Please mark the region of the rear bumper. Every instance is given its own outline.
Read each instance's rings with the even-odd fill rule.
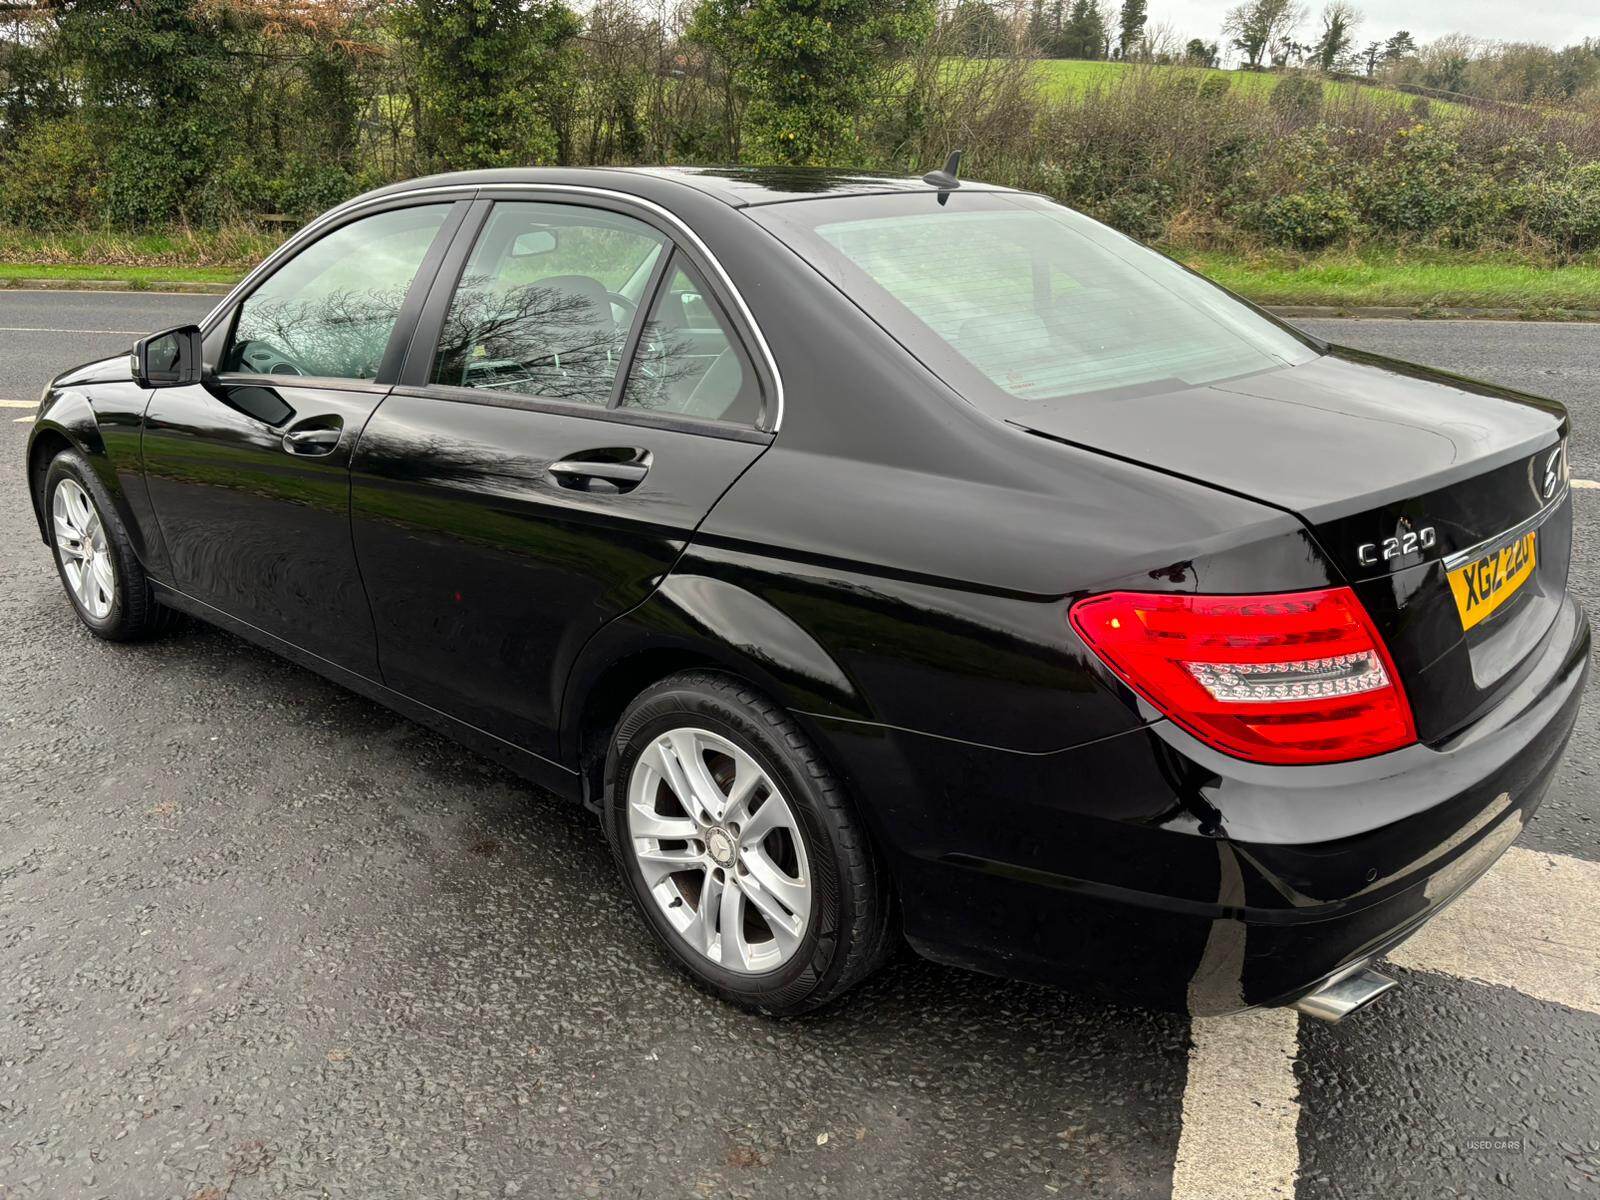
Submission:
[[[1166,722],[1055,754],[1026,755],[858,723],[812,719],[874,824],[900,889],[908,940],[928,957],[988,972],[1100,993],[1114,999],[1208,1015],[1294,1000],[1349,964],[1381,953],[1402,940],[1479,877],[1510,846],[1543,797],[1577,715],[1588,668],[1590,631],[1583,611],[1568,599],[1541,645],[1536,663],[1513,693],[1451,742],[1328,767],[1264,767],[1219,755]]]

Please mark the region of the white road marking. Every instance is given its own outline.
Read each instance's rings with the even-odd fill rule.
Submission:
[[[23,408],[33,408],[37,406],[38,401],[34,400],[24,400],[0,399],[0,407]]]
[[[1578,489],[1600,489],[1600,482],[1581,479],[1574,479],[1570,481],[1572,487]]]
[[[49,327],[0,327],[0,332],[41,332],[96,335],[125,335],[138,337],[143,336],[146,331],[136,331],[104,329],[53,328]]]
[[[1265,1009],[1230,1017],[1198,1019],[1193,1022],[1179,1144],[1173,1173],[1172,1200],[1293,1200],[1299,1166],[1297,1136],[1299,1109],[1293,1064],[1298,1052],[1298,1014],[1290,1009]]]
[[[13,419],[13,423],[32,423],[36,418],[31,415],[29,416],[19,417]]]
[[[1600,1015],[1600,926],[1593,914],[1595,896],[1600,896],[1600,863],[1514,846],[1458,900],[1385,958],[1407,970],[1427,971],[1510,988],[1541,1000]],[[1277,1008],[1194,1022],[1172,1194],[1173,1200],[1292,1199],[1299,1167],[1297,1133],[1299,1109],[1293,1063],[1298,1052],[1298,1013]]]
[[[1600,1015],[1600,924],[1595,921],[1594,902],[1600,894],[1600,863],[1514,847],[1469,892],[1386,957],[1406,969],[1431,971],[1511,988],[1535,998]]]

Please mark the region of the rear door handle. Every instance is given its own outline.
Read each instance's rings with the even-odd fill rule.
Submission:
[[[646,477],[650,464],[650,452],[642,450],[590,451],[551,463],[547,469],[559,485],[568,489],[605,493],[618,493],[632,490]]]

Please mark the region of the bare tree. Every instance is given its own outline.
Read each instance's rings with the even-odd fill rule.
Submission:
[[[1183,42],[1171,21],[1162,21],[1146,26],[1134,52],[1134,56],[1145,61],[1164,64],[1176,62],[1183,57]]]
[[[902,86],[884,91],[867,116],[872,141],[886,149],[888,162],[901,169],[924,170],[927,163],[941,163],[952,148],[964,148],[969,161],[989,171],[1016,169],[1030,143],[1038,102],[1038,78],[1031,49],[1026,44],[1026,20],[1012,22],[1013,35],[1023,44],[1003,55],[975,56],[959,53],[960,27],[946,20],[928,37],[913,46],[901,69]]]
[[[1119,0],[1094,0],[1094,6],[1098,12],[1103,42],[1098,57],[1108,59],[1112,56],[1112,51],[1115,44],[1120,18],[1120,7]]]

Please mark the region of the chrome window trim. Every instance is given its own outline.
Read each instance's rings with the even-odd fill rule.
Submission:
[[[1454,553],[1442,560],[1444,568],[1449,571],[1482,558],[1492,551],[1501,548],[1502,543],[1509,543],[1541,525],[1568,497],[1570,486],[1564,483],[1559,492],[1537,512],[1523,521],[1474,545]]]
[[[233,288],[201,322],[202,333],[209,335],[228,308],[262,276],[330,223],[368,208],[391,204],[398,200],[454,193],[467,200],[480,198],[485,191],[509,190],[599,196],[642,208],[669,224],[709,265],[749,331],[773,381],[772,421],[765,432],[776,434],[781,427],[785,409],[785,395],[781,373],[763,333],[732,278],[706,244],[684,220],[656,202],[629,193],[586,185],[547,183],[507,182],[471,184],[446,184],[387,193],[380,196],[354,200],[328,211],[307,225],[266,258]]]

